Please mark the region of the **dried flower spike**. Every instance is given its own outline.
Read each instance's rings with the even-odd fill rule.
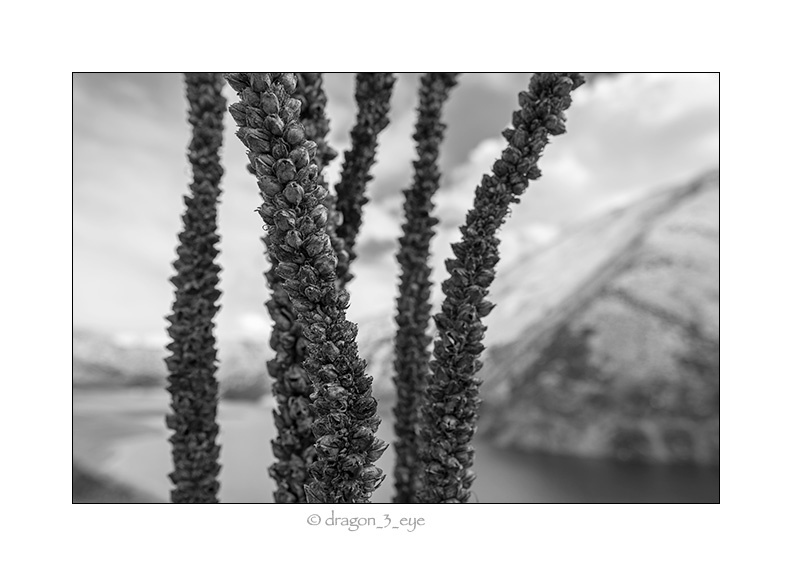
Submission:
[[[170,496],[173,503],[218,503],[219,447],[216,440],[219,429],[216,421],[218,386],[215,376],[216,366],[216,352],[214,334],[214,317],[219,307],[215,304],[220,294],[217,288],[219,267],[216,263],[218,236],[216,232],[217,205],[223,171],[219,158],[226,101],[222,95],[223,80],[219,73],[187,73],[185,77],[189,111],[189,121],[194,129],[188,155],[193,171],[192,195],[185,197],[186,210],[182,218],[183,230],[179,235],[178,259],[173,263],[177,274],[170,280],[176,288],[172,314],[168,316],[171,354],[166,360],[172,411],[166,418],[166,424],[173,432],[170,438],[174,470],[169,476],[174,485]]]
[[[368,502],[371,494],[385,477],[373,463],[381,455],[384,444],[374,436],[380,422],[376,414],[376,403],[371,394],[371,377],[365,374],[365,362],[360,359],[355,339],[356,327],[346,319],[343,295],[339,295],[336,286],[337,259],[324,226],[316,225],[316,212],[327,193],[317,182],[318,170],[314,163],[292,175],[289,165],[257,161],[261,157],[275,157],[275,147],[285,147],[286,157],[300,149],[308,152],[311,147],[306,140],[289,142],[272,132],[254,132],[245,115],[245,121],[240,123],[239,137],[251,152],[259,180],[269,190],[259,211],[265,224],[272,259],[280,264],[274,270],[283,274],[282,286],[302,327],[306,356],[303,366],[307,379],[314,387],[310,403],[294,398],[288,417],[304,423],[306,415],[312,411],[316,417],[311,426],[316,438],[316,460],[309,466],[304,488],[307,502],[356,503]],[[248,110],[256,110],[263,99],[274,95],[282,112],[294,107],[292,96],[297,83],[293,73],[234,73],[226,76],[230,84],[236,88],[242,105]],[[284,191],[293,181],[303,188],[303,197],[297,205],[286,198]],[[274,178],[284,186],[280,189],[268,183]]]
[[[394,382],[397,393],[397,403],[394,409],[396,435],[395,494],[394,503],[415,503],[418,477],[418,411],[429,373],[430,347],[431,340],[428,331],[431,309],[430,297],[431,285],[430,279],[431,269],[428,264],[430,244],[438,220],[431,215],[434,205],[432,199],[439,186],[440,172],[437,161],[445,127],[441,120],[443,105],[457,81],[458,73],[428,73],[421,77],[418,114],[414,136],[418,159],[413,163],[414,171],[413,183],[405,192],[404,208],[405,216],[397,259],[401,268],[396,320],[398,327],[395,340]]]
[[[329,131],[329,123],[325,111],[327,99],[323,89],[323,79],[321,73],[301,73],[297,75],[297,88],[292,96],[302,104],[301,115],[301,120],[305,128],[307,140],[316,144],[308,152],[309,158],[313,158],[319,172],[318,184],[329,191],[323,202],[328,214],[333,216],[327,219],[326,228],[332,246],[338,259],[337,269],[340,277],[345,277],[349,268],[349,258],[344,239],[338,235],[337,228],[340,218],[336,218],[336,194],[331,192],[323,175],[324,168],[337,156],[337,152],[327,143],[327,135]],[[343,286],[344,282],[339,280],[339,289]]]
[[[307,469],[315,458],[314,437],[312,430],[313,416],[308,408],[313,387],[303,368],[306,341],[302,336],[302,326],[281,281],[296,276],[292,263],[279,263],[270,246],[270,238],[266,235],[263,239],[271,266],[265,275],[272,294],[266,305],[273,323],[270,345],[276,355],[267,364],[269,374],[273,379],[273,392],[277,407],[273,412],[277,430],[272,446],[276,459],[268,471],[277,484],[274,500],[279,503],[305,503],[306,497],[303,487],[308,478]],[[290,123],[294,139],[304,127],[305,136],[312,135],[322,143],[322,156],[316,156],[318,146],[310,140],[288,152],[285,142],[257,138],[256,142],[265,150],[271,150],[274,154],[254,156],[260,171],[267,172],[276,165],[276,159],[288,159],[290,164],[277,164],[282,171],[292,165],[298,171],[309,166],[312,159],[330,161],[336,154],[324,141],[329,125],[324,112],[326,100],[320,74],[305,73],[297,75],[297,87],[291,98],[281,105],[274,93],[262,93],[259,98],[259,110],[237,102],[229,108],[238,124],[263,128],[267,122],[278,131]],[[287,200],[294,205],[300,204],[305,190],[294,181],[285,186],[276,178],[268,176],[259,179],[259,187],[264,197],[282,192]],[[277,217],[279,226],[290,233],[291,245],[297,242],[294,216],[284,212],[275,214],[271,206],[261,217]],[[347,257],[333,227],[327,225],[327,229],[340,260]],[[319,226],[325,226],[327,210],[320,214],[318,206],[314,213],[314,221]],[[299,129],[292,121],[300,117],[304,125]],[[331,209],[331,198],[324,202]],[[235,76],[229,75],[230,84]],[[279,115],[267,121],[273,115]]]
[[[472,470],[473,452],[470,443],[476,428],[480,399],[477,391],[481,381],[474,376],[481,366],[480,357],[485,328],[481,320],[492,307],[485,299],[499,258],[497,233],[508,213],[510,203],[517,202],[530,181],[539,178],[537,163],[551,135],[565,132],[565,111],[571,104],[570,92],[585,82],[580,73],[539,73],[531,78],[529,90],[519,94],[520,110],[513,114],[514,127],[503,131],[509,145],[493,166],[493,175],[485,175],[476,190],[473,210],[467,213],[466,222],[461,228],[462,240],[452,246],[455,256],[445,262],[451,276],[441,285],[445,296],[440,313],[434,317],[439,333],[434,345],[432,369],[421,414],[419,458],[422,471],[418,499],[424,503],[467,503],[475,475]]]
[[[337,227],[338,233],[344,243],[348,256],[348,263],[339,262],[338,275],[343,288],[352,278],[349,267],[356,257],[354,249],[357,235],[361,224],[362,207],[368,200],[365,195],[367,183],[372,178],[370,172],[376,158],[377,142],[378,135],[389,123],[390,100],[395,80],[393,73],[358,73],[356,77],[356,86],[355,97],[358,107],[356,123],[351,133],[351,149],[344,154],[344,160],[340,180],[336,187],[338,209],[341,215],[341,221]]]

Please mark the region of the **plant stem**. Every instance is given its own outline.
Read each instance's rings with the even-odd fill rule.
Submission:
[[[439,186],[440,172],[437,161],[445,127],[441,120],[443,105],[457,81],[458,73],[429,73],[422,76],[419,92],[419,107],[414,136],[418,159],[413,163],[414,173],[412,186],[405,190],[404,208],[405,220],[397,257],[401,270],[396,319],[398,327],[395,339],[394,383],[397,394],[397,403],[394,409],[396,434],[395,495],[393,501],[397,503],[415,503],[418,475],[418,410],[429,372],[431,337],[427,334],[431,315],[430,284],[431,269],[428,264],[430,245],[438,219],[431,215],[434,205],[432,199]]]
[[[485,175],[476,190],[473,210],[468,212],[465,225],[461,226],[462,240],[452,245],[455,257],[445,261],[450,277],[441,284],[445,297],[441,311],[434,318],[439,333],[434,345],[432,369],[421,414],[419,458],[422,471],[418,499],[424,503],[463,503],[468,501],[475,476],[472,469],[473,450],[470,444],[475,431],[480,401],[478,389],[482,381],[474,376],[481,367],[480,356],[484,349],[483,341],[485,328],[481,320],[492,310],[493,304],[485,299],[499,259],[497,232],[505,220],[512,202],[517,202],[530,181],[541,176],[536,164],[551,135],[559,135],[565,132],[565,110],[570,106],[572,90],[584,83],[583,75],[576,73],[539,73],[531,78],[529,90],[519,94],[520,110],[513,114],[513,127],[503,131],[509,145],[494,164],[492,175]]]
[[[278,263],[275,273],[283,280],[282,285],[301,324],[307,354],[302,368],[315,389],[310,398],[315,418],[312,427],[315,437],[316,460],[309,467],[310,482],[304,487],[308,502],[347,503],[368,502],[371,494],[383,480],[382,470],[373,465],[385,449],[386,444],[374,436],[381,420],[376,415],[376,402],[371,394],[371,377],[365,374],[365,362],[359,358],[356,340],[357,327],[346,319],[349,295],[336,287],[336,268],[338,261],[325,228],[328,215],[322,201],[328,192],[317,182],[316,143],[306,139],[304,126],[299,121],[300,101],[291,97],[298,81],[293,73],[230,73],[225,77],[241,98],[230,109],[240,128],[237,134],[249,151],[249,158],[256,171],[264,202],[258,210],[265,224],[272,254]]]
[[[355,97],[358,107],[356,123],[351,133],[352,148],[344,154],[344,160],[340,180],[336,187],[338,209],[341,215],[341,222],[336,226],[348,254],[348,263],[339,262],[338,275],[343,288],[353,277],[349,269],[356,256],[354,248],[361,223],[362,207],[368,200],[365,195],[367,182],[372,179],[370,172],[375,162],[378,135],[389,123],[390,100],[396,77],[391,73],[357,73],[356,78],[356,86]]]
[[[172,412],[166,416],[166,426],[174,432],[170,438],[174,470],[169,476],[174,485],[170,496],[173,503],[216,503],[219,486],[217,479],[220,468],[218,461],[220,449],[216,441],[219,428],[216,422],[218,387],[216,376],[216,347],[213,332],[215,315],[219,307],[215,303],[221,294],[217,288],[219,267],[215,262],[218,251],[215,246],[219,238],[216,232],[217,206],[220,190],[219,185],[223,172],[219,156],[223,132],[223,119],[226,101],[221,94],[223,82],[219,73],[187,73],[185,77],[189,111],[189,121],[194,129],[188,155],[193,171],[192,196],[185,196],[186,210],[182,217],[183,230],[179,235],[178,257],[174,264],[176,275],[170,279],[176,288],[172,314],[168,316],[171,354],[166,360]]]
[[[297,75],[298,83],[293,97],[302,103],[301,120],[305,128],[307,139],[317,143],[317,152],[314,159],[319,170],[318,183],[329,191],[323,203],[328,210],[328,217],[326,228],[333,248],[338,259],[337,271],[340,278],[345,277],[349,268],[349,259],[344,240],[338,235],[337,227],[341,220],[341,216],[336,207],[337,199],[336,195],[329,187],[323,173],[325,167],[337,156],[337,152],[330,146],[326,139],[329,129],[329,121],[326,116],[325,109],[327,99],[322,86],[323,80],[321,73],[301,73]],[[338,281],[339,290],[346,282]]]

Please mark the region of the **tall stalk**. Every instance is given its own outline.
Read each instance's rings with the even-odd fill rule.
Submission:
[[[356,123],[351,132],[351,149],[344,154],[344,160],[340,180],[336,187],[338,210],[341,216],[341,220],[337,227],[338,234],[343,241],[348,255],[348,262],[339,262],[338,274],[342,289],[353,277],[349,269],[356,257],[355,246],[357,235],[361,224],[362,208],[368,200],[365,195],[367,182],[373,178],[370,173],[376,159],[377,141],[379,133],[389,124],[390,101],[395,79],[393,73],[357,73],[355,96],[358,107]]]
[[[170,496],[173,503],[217,503],[220,446],[215,442],[219,429],[216,421],[218,388],[216,377],[216,350],[213,332],[215,315],[219,307],[215,303],[221,294],[217,288],[219,267],[215,262],[218,251],[215,246],[219,238],[216,232],[217,206],[220,190],[219,185],[223,172],[219,157],[226,101],[221,94],[223,82],[219,73],[189,73],[185,76],[190,122],[193,132],[188,155],[193,170],[192,196],[185,196],[186,210],[182,217],[183,229],[179,236],[178,256],[174,264],[176,275],[170,279],[176,288],[172,314],[167,317],[169,324],[168,333],[172,340],[167,346],[172,354],[166,359],[172,412],[166,416],[167,427],[174,431],[170,438],[174,470],[169,476],[174,486]]]
[[[267,364],[268,373],[273,379],[273,393],[277,406],[273,413],[277,433],[272,445],[275,461],[268,470],[277,487],[273,495],[275,503],[306,503],[304,486],[308,479],[308,468],[316,456],[312,427],[314,419],[310,407],[314,387],[308,378],[304,368],[306,342],[302,335],[302,328],[280,277],[276,272],[279,261],[272,248],[270,235],[265,235],[262,240],[271,265],[265,276],[271,291],[271,297],[265,304],[273,322],[270,345],[276,355]],[[318,149],[314,158],[319,172],[317,178],[322,182],[321,170],[337,153],[324,141],[330,126],[325,114],[326,97],[322,88],[321,74],[304,73],[299,75],[294,97],[300,102],[300,115],[306,131],[316,139]],[[247,107],[242,103],[234,103],[229,109],[239,124],[247,122]],[[327,230],[339,258],[344,259],[346,254],[335,233],[335,229],[328,218]],[[249,170],[255,175],[253,166],[254,154],[249,153]],[[325,201],[332,208],[329,196]]]
[[[428,264],[430,244],[438,220],[431,214],[434,207],[433,197],[439,186],[440,176],[438,157],[445,127],[441,120],[443,105],[457,81],[458,73],[428,73],[421,78],[418,114],[414,136],[418,159],[413,163],[414,175],[411,187],[405,190],[403,234],[399,241],[400,246],[397,257],[401,270],[396,319],[398,327],[395,339],[394,382],[397,393],[397,403],[394,409],[396,436],[395,493],[394,502],[401,503],[415,502],[418,476],[418,410],[429,373],[430,347],[431,339],[428,332],[431,309],[430,297],[431,285],[430,281],[431,269]]]
[[[304,487],[308,502],[347,503],[368,502],[371,494],[384,478],[382,470],[373,465],[387,446],[374,436],[381,420],[376,415],[376,402],[371,394],[371,377],[365,374],[365,362],[360,359],[356,342],[357,327],[346,319],[349,296],[346,291],[338,291],[336,286],[338,261],[325,228],[328,216],[327,208],[321,204],[328,191],[317,183],[318,169],[315,160],[317,144],[305,138],[305,130],[299,119],[300,101],[291,97],[298,83],[294,73],[231,73],[225,77],[239,95],[240,103],[231,109],[240,129],[237,134],[248,149],[265,200],[258,210],[265,224],[272,256],[278,262],[275,272],[283,281],[282,285],[302,326],[306,355],[302,368],[315,389],[310,398],[315,417],[312,427],[315,437],[316,460],[308,467],[310,477]]]
[[[338,260],[337,270],[340,278],[345,277],[349,268],[349,257],[344,240],[338,233],[337,228],[343,218],[336,208],[337,200],[336,195],[328,185],[323,172],[325,167],[337,156],[337,152],[327,143],[327,135],[329,131],[329,123],[325,110],[327,98],[323,89],[323,79],[321,73],[298,73],[297,78],[297,86],[293,97],[301,101],[301,119],[306,131],[306,139],[314,141],[317,145],[317,151],[314,160],[317,165],[319,173],[317,182],[329,191],[322,204],[328,209],[328,218],[326,229]],[[338,281],[339,288],[346,282]]]
[[[517,202],[530,181],[540,177],[537,163],[551,135],[556,136],[565,133],[565,111],[572,103],[570,92],[585,82],[580,73],[539,73],[531,78],[529,90],[519,94],[520,110],[513,114],[513,127],[503,131],[509,145],[494,164],[492,174],[484,176],[476,190],[473,209],[467,213],[466,222],[461,228],[462,240],[452,245],[455,257],[445,261],[450,277],[441,285],[445,296],[441,311],[435,317],[438,333],[433,352],[432,371],[421,413],[420,444],[419,453],[421,472],[418,500],[425,503],[463,503],[468,501],[475,475],[472,469],[473,451],[470,443],[475,431],[480,401],[478,389],[482,381],[474,376],[482,366],[479,358],[484,349],[483,341],[485,329],[482,320],[494,306],[486,298],[499,258],[497,233],[505,220],[512,202]]]

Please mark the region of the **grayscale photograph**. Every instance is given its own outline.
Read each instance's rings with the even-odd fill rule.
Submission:
[[[73,294],[72,503],[290,503],[325,504],[720,503],[719,73],[440,73],[192,72],[188,73],[73,73]]]

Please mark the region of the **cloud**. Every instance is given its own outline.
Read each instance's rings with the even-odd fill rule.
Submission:
[[[268,338],[271,331],[271,321],[267,315],[263,312],[260,313],[250,312],[241,315],[237,317],[238,331],[240,335],[247,338],[259,340]]]
[[[74,325],[132,334],[163,334],[174,287],[169,283],[190,171],[184,152],[190,136],[183,85],[180,75],[98,75],[75,75],[73,97],[74,141]],[[568,134],[553,138],[539,164],[544,177],[532,183],[501,230],[503,263],[550,241],[566,227],[659,186],[671,184],[717,164],[719,147],[718,78],[707,75],[621,75],[601,80],[577,90],[568,117]],[[432,245],[436,300],[441,297],[438,284],[447,274],[441,262],[451,254],[450,243],[459,239],[459,226],[472,206],[475,188],[506,144],[500,134],[517,105],[516,93],[528,85],[528,75],[462,74],[443,112],[448,127],[440,158],[443,177],[436,201],[440,227]],[[362,256],[355,264],[350,315],[353,319],[392,312],[399,272],[394,257],[401,224],[402,190],[412,181],[413,140],[418,74],[399,75],[393,96],[391,124],[382,134],[370,192],[371,202],[364,207],[363,224],[358,242]],[[261,333],[270,325],[263,305],[269,294],[263,274],[268,265],[263,254],[261,220],[253,211],[260,201],[254,178],[245,171],[246,154],[228,114],[222,155],[225,171],[219,217],[222,308],[216,320],[220,339]],[[330,179],[336,182],[356,110],[353,97],[354,74],[328,74],[325,80],[331,124],[330,141],[341,153],[329,170]],[[227,91],[231,103],[237,97]]]

